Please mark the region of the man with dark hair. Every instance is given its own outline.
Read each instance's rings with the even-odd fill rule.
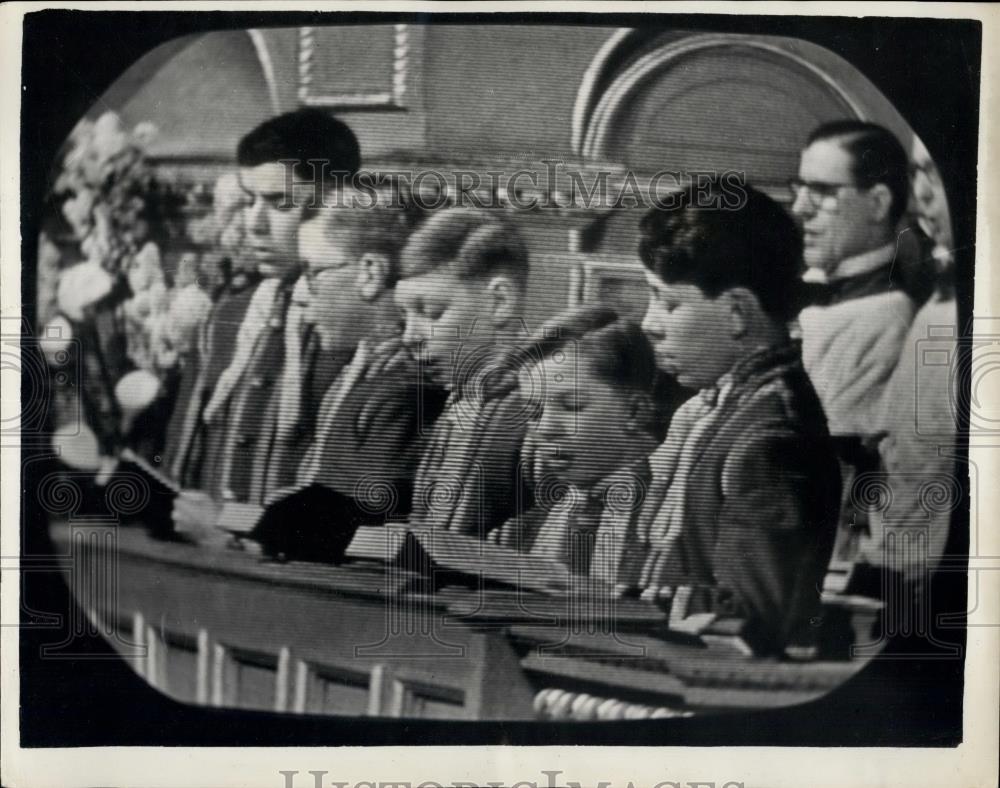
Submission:
[[[819,611],[819,593],[833,544],[839,497],[838,469],[822,408],[786,330],[797,282],[801,246],[795,224],[777,203],[749,186],[740,209],[727,209],[717,182],[709,189],[720,199],[716,207],[706,207],[703,188],[683,192],[674,210],[649,212],[641,223],[640,256],[646,268],[651,297],[642,327],[653,344],[659,367],[699,393],[677,410],[664,443],[649,459],[654,474],[637,530],[648,533],[651,550],[640,578],[646,596],[671,599],[670,619],[678,623],[694,614],[745,619],[744,637],[758,652],[789,653],[813,647],[810,619]]]
[[[813,131],[801,156],[798,177],[790,183],[793,198],[792,213],[800,220],[804,235],[804,260],[809,269],[805,279],[823,284],[820,297],[800,314],[804,362],[821,398],[834,434],[877,434],[884,428],[879,417],[883,390],[894,367],[915,306],[903,287],[903,267],[897,259],[896,227],[906,208],[908,192],[908,157],[897,139],[883,127],[850,119],[826,124]]]
[[[360,153],[355,135],[344,123],[319,110],[305,109],[275,117],[261,124],[240,141],[237,152],[239,184],[243,192],[242,220],[245,236],[241,252],[255,268],[254,282],[238,291],[223,294],[205,328],[199,358],[188,374],[198,375],[187,399],[178,402],[172,421],[166,454],[168,470],[186,489],[175,504],[174,520],[210,518],[215,510],[214,500],[261,503],[269,488],[288,480],[276,477],[275,468],[294,467],[285,460],[289,447],[301,440],[299,418],[309,408],[303,408],[304,382],[313,378],[316,390],[323,391],[347,359],[319,352],[304,319],[309,294],[298,251],[299,223],[335,191],[348,189],[347,182],[359,167]]]
[[[520,477],[521,451],[530,409],[518,390],[517,365],[511,356],[527,334],[519,314],[528,271],[528,253],[519,233],[505,219],[486,210],[455,208],[436,213],[417,229],[404,250],[395,299],[406,321],[402,341],[419,363],[423,377],[449,390],[448,405],[434,426],[418,470],[414,493],[413,520],[468,535],[483,537],[514,514],[520,497],[515,489]]]

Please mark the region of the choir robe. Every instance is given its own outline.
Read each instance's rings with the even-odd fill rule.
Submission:
[[[184,488],[201,488],[206,443],[211,443],[209,426],[202,421],[202,413],[218,379],[231,362],[236,345],[236,339],[252,297],[260,280],[240,273],[220,296],[200,331],[197,346],[185,359],[173,411],[168,424],[163,464],[168,475]]]
[[[232,532],[250,533],[264,544],[265,550],[304,560],[335,560],[357,526],[383,523],[389,519],[405,518],[411,508],[413,481],[424,438],[444,406],[445,392],[435,387],[421,385],[415,365],[409,360],[386,368],[383,350],[396,344],[390,342],[374,349],[366,339],[323,395],[314,422],[316,432],[307,443],[292,486],[270,492],[263,506],[250,503],[226,503],[217,525]]]
[[[490,541],[526,553],[555,560],[567,566],[573,575],[586,576],[622,591],[637,587],[642,566],[649,549],[648,544],[638,531],[638,518],[645,492],[650,482],[650,467],[644,458],[611,473],[592,488],[582,489],[555,481],[550,490],[553,494],[546,494],[546,484],[537,489],[533,508],[514,516],[489,536]]]
[[[531,505],[527,482],[530,475],[530,463],[522,460],[522,451],[530,409],[519,391],[513,365],[509,365],[501,373],[484,375],[453,391],[433,428],[419,465],[415,482],[412,521],[416,524],[483,538],[517,513],[526,511]]]
[[[205,329],[197,378],[187,398],[177,429],[176,450],[169,452],[169,471],[183,486],[197,488],[220,500],[262,504],[269,492],[293,482],[305,441],[303,430],[314,407],[317,384],[321,391],[338,373],[348,356],[318,353],[303,318],[305,306],[292,296],[306,291],[304,281],[268,279],[249,291],[221,300]],[[295,394],[289,407],[289,394]],[[288,423],[282,431],[282,418]]]
[[[810,646],[816,631],[810,622],[820,610],[820,592],[834,543],[840,496],[840,478],[837,460],[820,402],[803,368],[797,345],[787,343],[749,355],[724,377],[717,392],[702,392],[677,410],[665,443],[649,459],[654,474],[638,525],[640,539],[647,528],[651,548],[640,582],[644,587],[690,588],[685,611],[670,610],[672,618],[704,613],[747,620],[746,639],[757,652],[779,653],[788,645]]]

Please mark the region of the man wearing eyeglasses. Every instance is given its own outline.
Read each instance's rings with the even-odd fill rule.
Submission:
[[[848,120],[828,123],[813,131],[801,155],[798,177],[791,182],[792,210],[803,230],[807,282],[821,283],[821,297],[800,313],[804,363],[824,406],[832,435],[876,435],[883,432],[881,401],[887,381],[895,367],[915,306],[902,287],[901,271],[896,260],[896,229],[906,207],[909,190],[907,155],[897,139],[885,129],[874,124]]]

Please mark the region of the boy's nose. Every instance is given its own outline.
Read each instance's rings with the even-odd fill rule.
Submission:
[[[248,232],[257,235],[262,235],[267,233],[268,225],[266,212],[263,201],[259,201],[247,208],[247,215],[246,224]]]
[[[656,340],[665,338],[665,333],[662,322],[655,314],[653,309],[650,306],[645,313],[641,326],[642,331],[650,338]]]
[[[543,407],[539,415],[535,430],[539,437],[545,440],[551,440],[557,438],[564,437],[568,432],[566,419],[557,414],[553,408],[547,408]]]
[[[401,340],[404,346],[414,354],[417,350],[419,345],[423,338],[420,328],[417,322],[412,320],[406,319]]]

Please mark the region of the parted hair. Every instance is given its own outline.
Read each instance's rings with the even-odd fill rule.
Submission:
[[[350,179],[356,175],[361,163],[360,147],[357,138],[349,126],[326,112],[315,108],[304,108],[270,118],[259,125],[241,139],[237,148],[237,164],[242,167],[252,167],[275,162],[293,162],[293,173],[297,179],[308,181],[322,180],[332,186],[338,181]]]
[[[399,278],[409,278],[426,274],[443,267],[460,280],[485,278],[502,274],[508,276],[522,290],[526,287],[529,268],[527,248],[519,232],[509,220],[485,209],[463,208],[449,208],[434,214],[421,224],[412,235],[402,253]]]
[[[666,283],[690,283],[712,298],[729,289],[741,287],[753,292],[766,314],[783,323],[792,318],[799,303],[799,274],[802,264],[802,238],[794,220],[776,201],[746,184],[738,207],[728,207],[726,201],[731,201],[731,191],[724,192],[716,179],[706,184],[693,185],[677,195],[671,207],[651,209],[640,222],[639,256],[646,268]]]
[[[578,358],[601,380],[610,385],[647,396],[652,406],[645,428],[659,440],[663,439],[671,415],[682,400],[678,398],[678,386],[658,370],[653,348],[640,326],[634,321],[621,317],[615,309],[602,305],[587,305],[567,310],[549,319],[526,345],[518,356],[523,367],[542,362],[571,345],[577,349]]]
[[[909,157],[897,137],[881,125],[850,119],[826,122],[812,131],[807,141],[807,145],[823,140],[836,141],[852,158],[852,175],[858,186],[866,189],[883,182],[893,196],[889,219],[894,226],[906,211],[909,195]]]

